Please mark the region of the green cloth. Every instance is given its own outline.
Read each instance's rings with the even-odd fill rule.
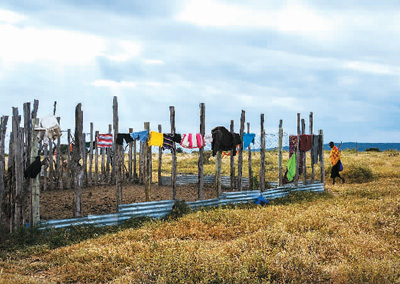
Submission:
[[[289,181],[292,181],[294,177],[296,174],[296,155],[294,152],[289,160],[288,160],[286,165],[287,165],[288,172],[287,173],[287,177]]]

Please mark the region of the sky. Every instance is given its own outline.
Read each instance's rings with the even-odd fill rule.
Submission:
[[[57,101],[56,116],[60,117],[62,130],[74,129],[75,107],[79,102],[83,105],[84,131],[88,132],[91,121],[95,129],[105,133],[113,120],[113,96],[118,98],[119,132],[141,131],[145,122],[149,122],[152,130],[158,131],[158,125],[162,124],[162,132],[170,132],[170,105],[175,107],[176,131],[180,133],[199,132],[199,103],[205,103],[206,133],[216,126],[225,126],[228,130],[232,119],[235,124],[235,131],[239,133],[240,117],[243,109],[251,132],[260,133],[260,115],[264,113],[266,133],[277,133],[280,119],[286,133],[295,134],[297,130],[297,113],[305,119],[307,134],[309,129],[309,114],[313,112],[315,133],[322,128],[325,141],[346,142],[400,142],[400,5],[399,1],[345,0],[340,1],[190,0],[181,1],[95,0],[69,0],[49,1],[1,0],[0,5],[0,115],[11,115],[14,106],[23,114],[23,103],[39,100],[39,117],[53,113],[53,104]]]

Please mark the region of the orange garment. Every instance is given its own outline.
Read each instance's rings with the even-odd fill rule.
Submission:
[[[333,166],[337,164],[340,159],[340,153],[337,147],[336,146],[332,146],[334,147],[331,150],[330,155],[329,157],[331,161]]]

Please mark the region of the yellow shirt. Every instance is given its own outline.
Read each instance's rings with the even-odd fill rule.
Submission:
[[[148,141],[148,145],[151,146],[157,146],[162,147],[163,145],[163,135],[164,134],[160,133],[154,131],[151,131],[150,134],[150,140]]]

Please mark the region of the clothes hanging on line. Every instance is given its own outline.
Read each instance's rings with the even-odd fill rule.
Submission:
[[[60,126],[57,119],[54,115],[48,115],[39,119],[39,126],[34,129],[39,131],[38,138],[39,136],[40,141],[44,141],[42,142],[47,145],[49,142],[61,137],[62,134]]]
[[[148,142],[148,146],[155,146],[162,147],[163,145],[163,134],[158,132],[152,131],[150,133],[150,138]]]
[[[317,164],[317,163],[322,161],[323,157],[322,152],[322,140],[320,135],[313,135],[311,151],[311,163],[313,164]]]
[[[233,133],[233,134],[224,127],[222,126],[218,126],[220,127],[215,127],[212,131],[212,155],[215,156],[218,150],[219,151],[229,151],[233,150],[233,156],[237,155],[235,150],[236,146],[241,144],[241,139],[239,134],[235,133]]]
[[[163,136],[163,144],[162,148],[163,150],[167,149],[173,152],[175,151],[174,144],[174,135],[169,133],[164,133]],[[176,133],[175,135],[177,135]]]
[[[130,133],[131,137],[135,140],[139,140],[140,142],[145,143],[147,141],[148,137],[148,130],[145,130],[143,131]]]
[[[191,149],[196,148],[201,148],[205,146],[205,141],[203,136],[199,133],[187,133],[189,134],[184,134],[182,135],[182,139],[180,145],[185,148]]]
[[[97,140],[97,144],[99,148],[105,148],[112,147],[113,141],[113,135],[111,134],[98,134]]]
[[[252,142],[254,146],[254,144],[255,134],[253,133],[244,133],[243,136],[243,148],[246,149],[250,146],[250,145]]]
[[[120,145],[124,145],[123,144],[124,139],[127,144],[133,141],[134,140],[130,134],[131,133],[118,133],[117,136],[116,140],[116,144]]]
[[[286,166],[287,164],[287,173],[286,175],[287,179],[289,182],[292,181],[296,174],[296,155],[294,152],[293,154],[289,160],[288,159]]]
[[[300,135],[300,143],[299,147],[300,151],[306,152],[310,150],[311,150],[312,146],[313,139],[313,135],[308,135],[302,134],[304,135]]]

